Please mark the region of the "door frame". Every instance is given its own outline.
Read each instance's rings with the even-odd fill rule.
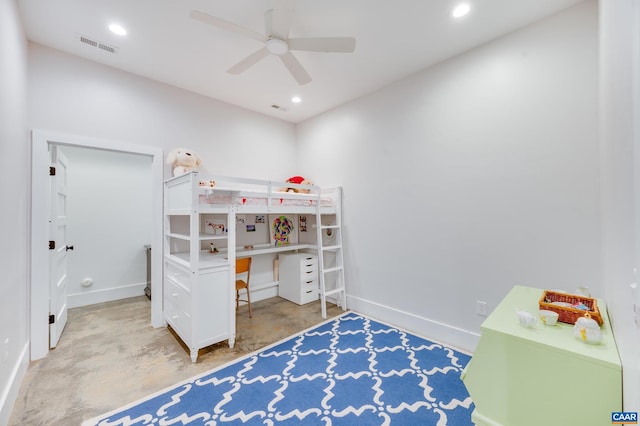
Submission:
[[[143,146],[120,142],[34,129],[31,133],[32,150],[31,173],[31,251],[30,274],[30,343],[31,361],[43,358],[49,353],[49,254],[47,245],[48,235],[48,220],[47,199],[49,195],[48,174],[50,163],[48,148],[50,144],[80,147],[117,152],[143,155],[152,157],[152,211],[151,274],[152,299],[151,304],[151,325],[156,328],[164,326],[162,306],[162,279],[163,179],[164,165],[163,150],[157,147]]]

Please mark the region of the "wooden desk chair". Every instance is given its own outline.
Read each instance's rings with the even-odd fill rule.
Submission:
[[[247,257],[248,258],[240,258],[236,259],[236,310],[238,310],[239,304],[240,301],[247,302],[249,311],[249,316],[252,317],[249,287],[250,276],[251,258]],[[246,299],[240,299],[240,290],[245,288],[246,294]],[[246,273],[246,277],[245,280],[237,278],[237,275]]]

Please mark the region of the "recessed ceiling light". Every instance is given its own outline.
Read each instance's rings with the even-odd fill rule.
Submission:
[[[109,30],[118,35],[123,36],[127,34],[127,31],[120,25],[115,23],[108,26]]]
[[[470,6],[466,2],[455,7],[452,11],[452,16],[455,18],[460,18],[468,14],[470,10]]]
[[[301,98],[299,96],[295,96],[291,98],[291,102],[295,103],[299,103],[301,102]]]

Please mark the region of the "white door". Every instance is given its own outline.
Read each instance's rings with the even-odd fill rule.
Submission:
[[[69,250],[73,250],[73,246],[68,245],[67,236],[67,180],[68,162],[58,146],[50,145],[50,151],[52,170],[50,183],[50,240],[50,305],[49,309],[50,317],[49,344],[51,349],[56,347],[67,321],[67,257]]]

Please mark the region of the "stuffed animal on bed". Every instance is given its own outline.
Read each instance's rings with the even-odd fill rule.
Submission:
[[[307,185],[313,185],[313,182],[310,181],[301,176],[293,176],[286,180],[285,182],[289,183]],[[279,190],[282,192],[307,193],[309,193],[309,189],[307,189],[286,187]]]
[[[179,176],[189,172],[199,170],[201,162],[200,158],[193,150],[185,148],[177,148],[169,153],[166,160],[167,164],[172,166],[172,170],[173,176]]]

